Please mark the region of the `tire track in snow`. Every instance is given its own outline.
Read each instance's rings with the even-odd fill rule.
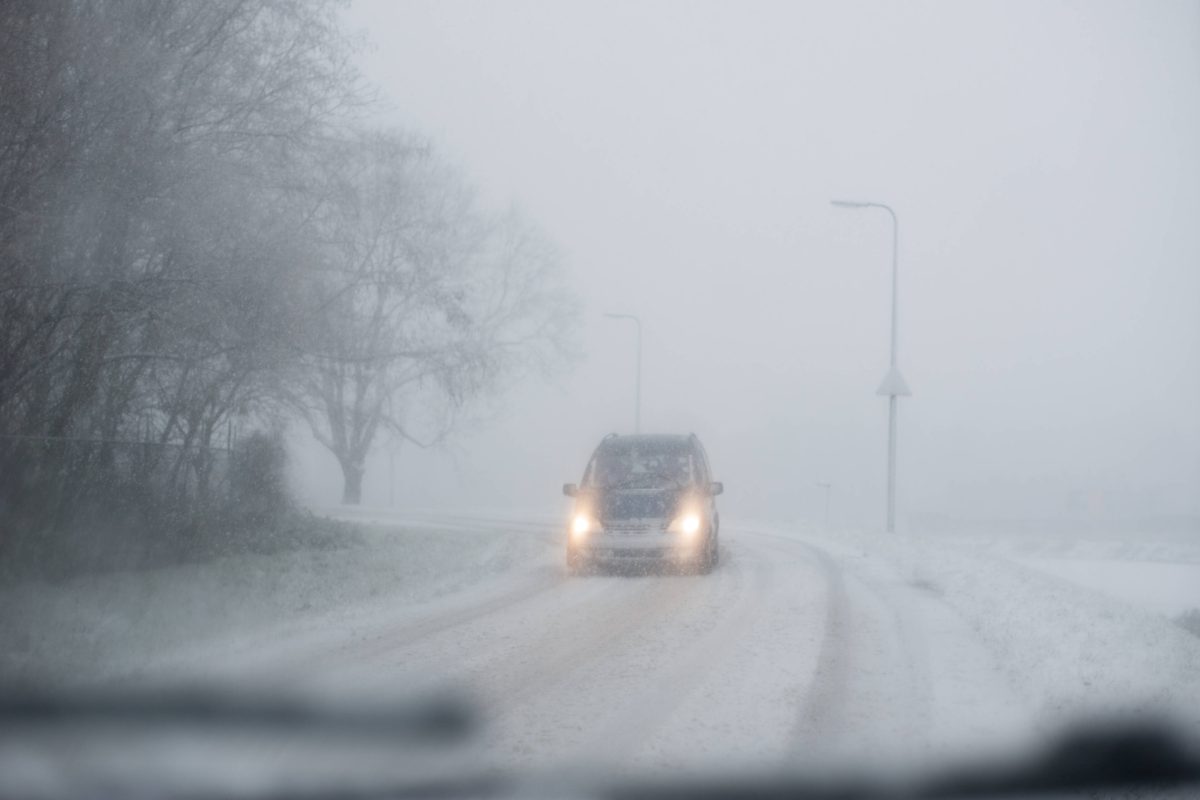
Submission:
[[[724,562],[733,581],[723,581],[697,612],[710,615],[702,627],[677,619],[672,626],[652,631],[660,645],[643,660],[645,676],[607,694],[621,699],[616,711],[604,707],[600,725],[567,755],[636,769],[693,768],[724,762],[776,769],[793,758],[790,735],[794,723],[796,702],[811,680],[821,628],[819,575],[809,553],[739,533],[727,538]]]
[[[399,649],[408,648],[428,637],[444,634],[458,628],[504,611],[514,606],[535,600],[545,593],[561,587],[567,578],[560,572],[546,572],[530,582],[478,603],[437,612],[417,619],[387,626],[381,629],[372,631],[369,638],[334,650],[323,649],[316,657],[306,660],[304,667],[306,671],[318,670],[349,660],[357,662],[370,661]]]
[[[563,573],[547,569],[532,575],[531,579],[500,589],[487,589],[465,603],[452,595],[415,608],[403,609],[397,616],[377,616],[373,619],[339,617],[330,619],[328,627],[314,628],[274,643],[267,642],[255,653],[253,644],[246,645],[242,654],[229,657],[239,678],[321,684],[349,668],[367,664],[395,650],[532,600],[561,584],[565,579]]]
[[[793,748],[798,755],[841,753],[875,742],[906,752],[924,746],[932,711],[932,698],[927,651],[919,623],[908,613],[907,602],[901,593],[850,572],[823,549],[809,542],[765,533],[782,549],[789,547],[806,551],[825,577],[827,601],[824,628],[815,672],[798,705],[796,722],[792,732]]]
[[[924,748],[929,744],[933,718],[933,689],[930,669],[928,644],[925,639],[924,626],[913,605],[915,599],[912,588],[899,584],[884,585],[877,581],[862,579],[852,576],[854,584],[870,594],[891,620],[898,648],[895,659],[903,691],[895,694],[895,699],[903,701],[903,712],[895,721],[900,729],[901,740],[907,748]]]
[[[589,616],[598,609],[585,607],[559,617],[560,626],[567,631],[547,630],[532,645],[522,644],[518,648],[531,658],[519,663],[520,669],[513,669],[511,652],[493,654],[477,673],[490,673],[487,681],[489,693],[494,693],[508,706],[525,704],[538,695],[548,693],[565,683],[579,670],[630,645],[632,634],[674,615],[697,589],[693,582],[673,576],[664,576],[643,584],[634,593],[624,593],[626,586],[619,584],[606,586],[605,603],[615,601],[615,608],[601,615]],[[507,670],[497,672],[493,670],[498,659]]]
[[[647,664],[657,663],[665,631],[686,635],[690,610],[705,605],[704,597],[719,587],[712,577],[670,576],[637,578],[633,583],[639,590],[631,594],[629,580],[610,581],[604,603],[583,608],[594,615],[573,619],[567,633],[551,630],[537,641],[537,646],[524,648],[522,662],[501,664],[506,674],[489,676],[487,688],[496,709],[487,735],[489,755],[500,763],[560,762],[596,739],[594,732],[617,710],[642,699],[641,686],[647,678]],[[729,580],[719,582],[728,590]],[[713,577],[726,571],[725,565]]]
[[[570,578],[556,583],[553,591],[544,592],[524,603],[511,604],[446,629],[431,631],[416,639],[381,650],[371,659],[347,665],[339,677],[353,679],[356,685],[405,685],[419,687],[440,686],[467,690],[493,718],[502,716],[513,708],[533,704],[568,681],[575,672],[607,654],[619,651],[641,628],[664,616],[673,616],[695,588],[689,581],[667,576],[656,580],[612,578]]]
[[[648,637],[638,637],[657,626],[669,624],[702,587],[697,582],[704,578],[666,576],[651,578],[640,592],[620,596],[616,607],[609,613],[586,620],[575,619],[570,622],[574,637],[551,632],[540,638],[540,647],[531,668],[511,675],[511,682],[503,686],[506,696],[520,705],[538,694],[552,690],[572,678],[579,670],[618,656]],[[612,589],[625,589],[620,584]]]
[[[818,740],[840,737],[842,721],[840,711],[844,710],[847,687],[847,675],[853,664],[854,656],[850,634],[850,611],[843,575],[824,551],[805,545],[799,545],[807,550],[819,568],[826,582],[826,610],[823,633],[814,676],[799,705],[797,723],[791,735],[801,749],[808,749]]]
[[[758,558],[748,571],[744,558],[728,558],[723,550],[723,567],[727,572],[735,599],[732,605],[726,606],[717,599],[709,605],[719,607],[721,615],[697,638],[681,647],[668,662],[658,667],[636,693],[624,699],[622,707],[610,716],[582,748],[582,752],[593,757],[598,755],[612,763],[639,752],[669,723],[673,714],[734,649],[735,642],[745,635],[749,622],[761,605],[775,576],[773,564]]]

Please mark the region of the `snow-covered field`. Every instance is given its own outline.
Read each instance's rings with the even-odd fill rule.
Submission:
[[[1193,610],[1200,610],[1200,563],[1181,563],[1154,561],[1130,561],[1105,559],[1056,558],[1026,558],[1020,562],[1048,573],[1063,578],[1079,585],[1169,617],[1177,617]]]
[[[1200,640],[1151,606],[1123,600],[1030,564],[1047,556],[949,537],[827,535],[786,525],[724,524],[721,565],[712,576],[640,575],[567,576],[561,565],[561,540],[555,520],[433,515],[396,517],[381,511],[357,513],[367,532],[346,547],[3,590],[3,671],[8,678],[52,677],[75,682],[200,678],[348,688],[387,700],[446,686],[461,688],[476,700],[486,722],[476,756],[481,764],[542,766],[594,762],[628,769],[720,766],[761,767],[835,760],[916,763],[980,748],[1013,746],[1082,716],[1162,711],[1200,735]]]
[[[1043,535],[971,536],[957,537],[950,543],[957,548],[1006,558],[1152,612],[1176,618],[1190,610],[1200,610],[1200,534],[1183,532],[1148,534],[1136,530],[1122,533],[1093,534],[1063,533]]]
[[[548,558],[546,526],[492,525],[476,521],[468,531],[448,519],[437,525],[363,525],[361,532],[342,547],[239,557],[161,569],[96,575],[59,582],[37,582],[0,589],[0,675],[12,680],[90,681],[146,672],[160,661],[192,660],[220,664],[226,651],[244,641],[289,638],[296,630],[335,629],[368,610],[401,611],[443,595],[454,594]]]

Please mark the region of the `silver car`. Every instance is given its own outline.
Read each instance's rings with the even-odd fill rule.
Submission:
[[[588,462],[581,484],[564,484],[564,494],[576,498],[567,531],[567,566],[574,573],[592,565],[646,563],[690,568],[709,574],[719,561],[719,516],[714,498],[723,492],[723,484],[712,481],[707,454],[696,435],[609,435],[603,439]]]

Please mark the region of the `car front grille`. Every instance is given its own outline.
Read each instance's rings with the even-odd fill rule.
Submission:
[[[666,530],[668,526],[668,521],[659,519],[647,519],[643,520],[622,520],[610,521],[604,524],[605,533],[620,534],[639,534],[660,533]]]
[[[607,527],[611,525],[617,527],[645,527],[648,523],[657,524],[671,517],[678,500],[673,492],[638,493],[624,493],[616,492],[604,496],[601,502],[600,517]]]

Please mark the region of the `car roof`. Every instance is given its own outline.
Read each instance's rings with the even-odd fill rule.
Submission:
[[[631,434],[623,435],[611,434],[602,440],[600,447],[610,446],[614,444],[627,445],[640,444],[652,447],[657,446],[670,446],[681,447],[696,439],[695,434]]]

